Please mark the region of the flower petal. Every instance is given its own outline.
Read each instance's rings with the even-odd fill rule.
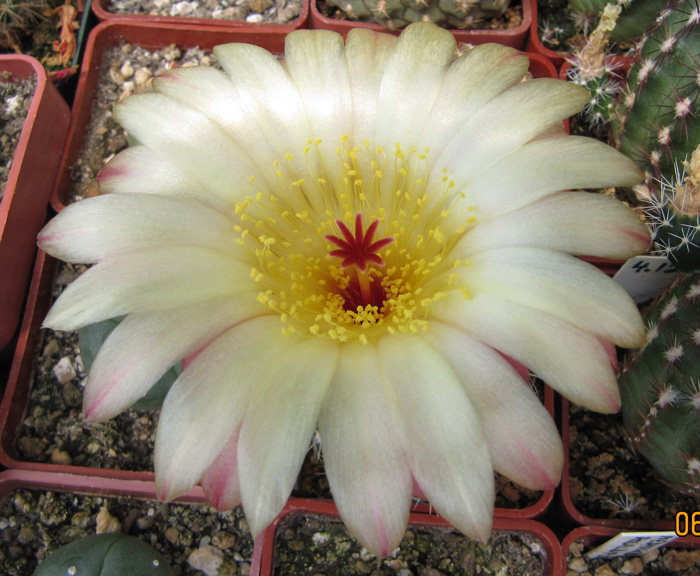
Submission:
[[[250,275],[250,266],[229,256],[209,249],[187,246],[153,248],[117,254],[97,264],[83,274],[66,289],[54,304],[44,322],[44,327],[60,330],[74,330],[86,325],[134,312],[149,312],[172,309],[219,297],[255,290],[256,286]]]
[[[191,179],[206,187],[211,192],[232,203],[244,197],[248,189],[248,182],[251,177],[268,177],[268,171],[261,172],[244,150],[233,142],[226,132],[206,116],[181,102],[156,93],[145,93],[131,96],[115,105],[114,114],[121,125],[140,143],[173,162]]]
[[[47,224],[39,234],[38,239],[39,247],[53,256],[69,262],[93,263],[120,252],[144,248],[175,246],[185,244],[231,253],[236,244],[230,240],[237,236],[232,221],[219,213],[197,202],[155,195],[117,194],[88,198],[68,206]]]
[[[616,378],[605,348],[595,336],[557,318],[529,307],[507,301],[482,292],[467,300],[459,294],[454,294],[436,304],[433,311],[434,315],[446,323],[459,327],[463,331],[527,366],[552,387],[574,403],[599,412],[612,413],[619,409],[620,397]]]
[[[432,154],[439,156],[448,142],[452,139],[460,128],[470,119],[489,101],[521,80],[526,74],[529,64],[528,58],[522,53],[512,48],[497,44],[483,44],[470,49],[463,55],[455,60],[447,70],[439,92],[423,130],[420,140],[429,146]]]
[[[628,186],[638,183],[643,175],[633,162],[613,148],[590,138],[566,136],[533,141],[503,159],[467,185],[463,190],[469,203],[478,207],[478,218],[491,219],[509,211],[518,209],[530,203],[553,193],[574,188],[599,188],[607,186]]]
[[[277,355],[259,381],[245,415],[239,443],[239,474],[243,505],[253,536],[257,536],[280,512],[290,494],[309,446],[325,394],[336,367],[339,349],[335,342],[321,339],[287,341],[286,349]]]
[[[224,511],[231,510],[241,503],[240,484],[238,470],[238,443],[240,435],[240,426],[234,433],[214,461],[207,469],[201,479],[201,486],[210,503],[218,510]]]
[[[405,151],[420,144],[419,139],[442,84],[445,71],[454,57],[456,46],[454,36],[445,30],[427,23],[414,23],[406,28],[395,43],[386,65],[377,104],[375,141],[377,145],[393,148],[398,141]]]
[[[136,145],[123,150],[110,160],[97,176],[100,194],[119,193],[131,193],[161,195],[181,199],[196,201],[225,215],[235,215],[235,207],[227,200],[209,192],[205,185],[197,182],[188,177],[177,167],[143,145]]]
[[[527,488],[538,490],[554,488],[560,482],[563,466],[563,449],[560,437],[552,418],[527,383],[503,357],[490,347],[455,328],[439,322],[431,322],[430,331],[424,336],[448,361],[458,376],[481,422],[494,469]]]
[[[485,292],[514,303],[532,307],[566,321],[617,345],[630,348],[642,346],[645,341],[645,329],[637,307],[627,293],[618,283],[590,264],[566,254],[545,250],[529,248],[503,248],[476,254],[470,258],[471,266],[459,268],[459,276],[471,293]]]
[[[299,30],[287,35],[285,42],[285,62],[290,75],[299,92],[313,131],[314,137],[324,142],[322,148],[330,153],[325,159],[333,163],[339,161],[333,152],[337,146],[342,135],[351,135],[352,125],[352,104],[350,92],[350,81],[343,40],[339,34],[325,30]]]
[[[226,329],[255,315],[259,315],[256,291],[232,297],[228,296],[188,306],[161,312],[128,315],[109,336],[100,350],[90,371],[84,394],[84,411],[89,421],[99,421],[114,417],[142,397],[172,365],[201,349]]]
[[[241,96],[237,87],[224,72],[211,68],[200,66],[175,69],[160,75],[153,80],[153,87],[155,91],[195,109],[220,126],[232,140],[251,157],[262,171],[267,167],[273,173],[273,162],[283,157],[287,151],[284,140],[275,132],[263,129],[270,123],[267,115],[263,113],[258,103]]]
[[[388,556],[399,544],[407,527],[411,498],[412,481],[401,428],[397,428],[387,394],[386,385],[379,371],[376,347],[345,343],[320,416],[319,427],[326,471],[336,505],[351,534],[360,540],[371,553],[381,557]]]
[[[384,337],[378,344],[380,368],[384,377],[393,389],[393,400],[402,416],[413,474],[418,484],[440,515],[468,536],[485,542],[490,534],[495,493],[493,472],[484,434],[477,415],[456,375],[441,355],[423,340],[412,335],[395,334]]]
[[[468,183],[508,155],[552,126],[580,110],[590,98],[588,91],[570,83],[548,78],[540,78],[517,84],[488,102],[463,126],[442,153],[436,164],[437,168],[452,167],[451,176],[458,188]]]
[[[279,61],[265,49],[249,44],[234,44],[215,46],[214,53],[237,92],[246,110],[258,110],[258,119],[261,131],[271,143],[277,142],[277,149],[294,155],[291,164],[296,171],[303,171],[306,165],[301,150],[314,135],[297,87]]]
[[[159,496],[165,500],[170,500],[190,490],[212,464],[240,425],[249,402],[269,368],[271,362],[289,343],[281,333],[279,318],[268,316],[250,320],[234,327],[217,338],[195,357],[174,383],[163,404],[156,437],[155,454],[156,484]]]
[[[479,222],[464,235],[454,249],[454,256],[458,259],[468,258],[476,253],[496,248],[515,247],[545,248],[572,254],[624,259],[646,252],[650,242],[649,232],[643,221],[631,210],[620,202],[608,196],[583,192],[565,192],[555,194],[493,219]]]
[[[396,40],[395,36],[385,34],[362,28],[353,28],[348,33],[345,49],[345,53],[350,79],[350,85],[352,104],[353,125],[352,132],[356,143],[361,144],[365,138],[369,139],[373,138],[375,125],[377,104],[381,83],[387,60]]]

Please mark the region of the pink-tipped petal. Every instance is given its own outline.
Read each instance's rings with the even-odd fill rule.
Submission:
[[[555,194],[502,215],[495,219],[479,222],[465,234],[455,248],[454,258],[468,258],[474,254],[496,248],[519,247],[541,248],[574,254],[620,259],[629,258],[646,252],[650,243],[649,231],[640,217],[622,203],[608,196],[583,192],[566,192]]]
[[[393,390],[393,400],[402,418],[413,475],[437,512],[465,534],[485,542],[490,535],[495,494],[493,471],[483,430],[478,416],[457,376],[443,357],[421,338],[406,334],[385,336],[378,344],[380,370]]]
[[[438,302],[434,309],[435,316],[445,322],[458,327],[466,333],[526,365],[552,387],[573,402],[598,412],[611,413],[619,410],[620,400],[616,377],[611,368],[607,352],[596,336],[573,325],[530,307],[516,304],[481,291],[468,300],[458,293]]]
[[[86,325],[134,312],[156,312],[195,304],[210,299],[248,292],[255,289],[256,285],[250,276],[250,265],[232,257],[210,249],[191,246],[168,246],[143,249],[120,253],[105,259],[85,272],[64,291],[54,304],[44,322],[44,326],[64,331],[74,330]]]
[[[449,362],[459,377],[482,424],[494,469],[521,485],[534,490],[551,489],[559,483],[563,466],[563,449],[557,429],[550,415],[533,392],[529,385],[503,357],[490,347],[455,328],[439,322],[433,322],[429,333],[425,337]]]
[[[224,511],[231,510],[240,504],[241,500],[237,458],[240,427],[234,433],[214,461],[205,472],[201,480],[201,485],[210,503],[218,510]]]
[[[251,397],[255,395],[272,361],[287,346],[286,338],[281,334],[278,318],[266,316],[252,319],[228,330],[209,344],[176,380],[166,398],[162,408],[156,437],[155,454],[156,485],[161,499],[170,500],[189,491],[202,477],[240,426]]]
[[[351,534],[361,541],[370,552],[380,557],[388,556],[399,544],[407,526],[411,497],[411,473],[401,428],[397,424],[396,408],[387,396],[387,385],[379,371],[376,347],[356,343],[345,345],[320,415],[319,428],[326,471],[336,505]]]
[[[91,368],[84,393],[84,410],[88,421],[100,421],[114,417],[142,397],[169,368],[185,357],[200,350],[225,330],[256,315],[257,294],[252,292],[233,299],[226,297],[162,312],[129,315],[112,332],[102,346]]]
[[[260,378],[245,414],[239,442],[239,474],[243,506],[254,538],[279,514],[290,494],[308,449],[326,391],[336,368],[339,352],[338,343],[328,340],[312,339],[308,340],[288,340],[284,350],[266,364],[268,369]]]

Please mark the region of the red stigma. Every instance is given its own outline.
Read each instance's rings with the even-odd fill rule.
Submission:
[[[362,216],[359,212],[355,220],[355,231],[354,235],[342,221],[336,219],[336,223],[345,239],[332,235],[325,235],[326,239],[340,248],[336,250],[332,250],[329,254],[334,257],[342,258],[341,269],[355,265],[362,273],[366,272],[368,261],[380,266],[384,266],[385,262],[376,252],[394,241],[394,238],[390,237],[373,242],[374,236],[380,221],[375,219],[364,233],[363,231]]]

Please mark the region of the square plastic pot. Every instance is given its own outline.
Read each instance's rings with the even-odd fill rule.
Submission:
[[[573,545],[577,543],[583,546],[582,550],[583,554],[603,544],[623,531],[622,529],[599,526],[584,526],[575,529],[564,537],[562,544],[562,574],[572,573],[568,571],[567,562],[567,557],[569,552]],[[694,550],[700,547],[700,537],[689,535],[677,537],[677,539],[661,547],[661,549]],[[663,574],[668,575],[675,573],[670,571],[664,571]],[[648,574],[643,566],[641,574]],[[682,568],[676,573],[680,575],[684,573]],[[611,572],[601,570],[601,574],[608,574]],[[625,572],[628,574],[636,574],[640,572]],[[634,555],[631,555],[624,558],[627,560]],[[605,560],[606,563],[611,560]]]
[[[0,571],[6,576],[31,573],[32,566],[64,544],[97,532],[117,532],[137,537],[156,548],[164,555],[177,575],[186,567],[189,574],[202,574],[195,569],[206,565],[207,560],[218,563],[222,573],[238,574],[245,563],[250,568],[253,552],[253,542],[241,509],[230,512],[218,512],[207,503],[201,490],[197,488],[171,502],[164,503],[159,500],[153,482],[129,481],[50,473],[9,470],[0,473],[0,504],[4,509],[4,528],[13,540],[4,539],[0,546]],[[12,548],[17,556],[12,558]]]
[[[262,32],[275,34],[281,37],[294,30],[307,28],[309,19],[309,0],[302,0],[302,10],[299,16],[288,22],[282,23],[272,23],[268,22],[254,23],[239,20],[191,17],[165,16],[142,14],[120,14],[108,11],[110,0],[93,0],[92,7],[93,12],[101,22],[118,20],[136,24],[140,23],[166,25],[207,26],[222,28],[242,30],[248,30],[252,32]]]
[[[511,6],[522,4],[522,21],[520,25],[510,30],[494,30],[476,29],[470,30],[450,29],[459,43],[480,44],[492,42],[512,47],[518,49],[524,49],[531,24],[532,18],[530,0],[512,0]],[[358,27],[366,28],[381,32],[387,32],[387,29],[377,24],[350,20],[343,20],[330,18],[321,14],[317,6],[316,0],[310,0],[311,28],[333,30],[345,36],[350,29]],[[401,33],[397,30],[396,34]]]
[[[0,311],[0,351],[4,349],[12,339],[16,331],[24,304],[27,286],[36,252],[36,235],[46,221],[49,197],[53,186],[70,119],[70,109],[52,83],[48,81],[44,68],[36,59],[23,55],[0,55],[0,71],[8,72],[16,79],[36,78],[36,86],[15,153],[12,166],[0,205]]]
[[[541,55],[547,58],[559,69],[570,55],[570,53],[551,50],[543,45],[539,37],[538,22],[538,10],[537,6],[538,0],[524,0],[524,2],[530,4],[530,11],[531,17],[529,34],[527,40],[527,50]]]
[[[571,405],[568,400],[562,398],[562,420],[561,427],[564,450],[564,467],[561,488],[558,494],[557,506],[562,514],[561,520],[564,525],[579,525],[612,528],[619,530],[673,530],[675,526],[675,517],[670,510],[667,518],[653,520],[637,517],[625,518],[623,514],[616,514],[611,510],[611,515],[605,515],[601,513],[595,517],[581,512],[579,503],[592,496],[583,490],[576,489],[577,497],[572,496],[572,486],[575,486],[572,476],[571,469],[572,455],[570,447],[571,442],[570,429],[570,409]],[[607,495],[611,500],[615,498],[614,489],[621,481],[628,482],[635,482],[636,478],[631,475],[626,479],[611,477],[600,480],[604,486],[603,495]],[[630,458],[631,454],[628,447],[623,442],[615,447],[613,457],[618,460]],[[639,497],[643,497],[648,501],[654,500],[655,496],[647,491],[652,489],[640,479],[639,484],[634,485],[640,490]],[[592,462],[592,455],[585,456],[587,462]],[[620,510],[624,506],[625,502],[622,498],[620,502]],[[666,492],[673,491],[671,487],[665,487]],[[610,423],[611,428],[618,425],[614,422]],[[651,464],[647,464],[646,468],[651,471]],[[602,428],[600,433],[607,435]],[[604,418],[613,418],[608,415]],[[659,485],[663,485],[659,479]],[[692,513],[692,509],[687,512]]]
[[[272,524],[258,536],[255,545],[251,576],[270,576],[274,574],[284,574],[276,566],[277,559],[276,550],[276,539],[280,536],[286,519],[298,514],[306,519],[306,525],[320,521],[340,524],[341,520],[336,507],[330,503],[294,499],[289,501],[282,512]],[[505,532],[520,534],[529,534],[541,543],[541,552],[543,556],[543,576],[561,576],[561,550],[558,540],[549,528],[535,521],[495,518],[493,526],[494,535]],[[435,515],[412,513],[409,518],[409,529],[423,530],[445,535],[445,539],[453,541],[465,537],[453,530],[448,522]],[[323,558],[325,543],[333,538],[319,528],[311,537],[312,545],[318,546],[318,554],[313,558]],[[340,552],[334,562],[347,569],[351,562],[355,563],[362,558],[362,552],[357,559],[356,554],[348,553],[346,558],[342,557]],[[308,566],[309,574],[318,572],[325,573],[321,565]],[[410,544],[405,542],[399,549],[410,554]],[[401,555],[396,561],[401,563]],[[519,562],[514,557],[513,562]],[[507,562],[507,558],[502,559]]]

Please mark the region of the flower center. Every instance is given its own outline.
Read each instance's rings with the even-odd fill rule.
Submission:
[[[344,240],[331,234],[324,237],[340,248],[329,252],[330,256],[342,258],[341,269],[355,266],[357,289],[350,292],[346,289],[344,308],[348,310],[354,310],[361,306],[381,305],[386,297],[382,286],[372,282],[367,267],[368,261],[384,268],[385,262],[376,252],[394,241],[391,237],[372,242],[374,235],[379,224],[379,220],[374,220],[365,233],[363,234],[362,215],[357,213],[355,223],[355,236],[341,220],[336,220],[336,224],[343,234]]]
[[[466,205],[463,194],[453,192],[454,185],[443,168],[436,179],[428,164],[428,150],[403,152],[398,143],[392,157],[379,147],[351,147],[344,136],[333,156],[323,150],[320,141],[308,143],[301,163],[287,153],[284,163],[274,162],[277,187],[273,190],[250,179],[257,192],[236,205],[238,240],[251,264],[251,276],[260,287],[258,301],[280,314],[284,333],[334,338],[343,341],[356,339],[365,344],[387,333],[425,330],[431,303],[445,297],[447,290],[460,290],[454,268],[470,263],[449,258],[452,247],[476,220],[475,209]],[[363,219],[370,224],[365,230]]]

